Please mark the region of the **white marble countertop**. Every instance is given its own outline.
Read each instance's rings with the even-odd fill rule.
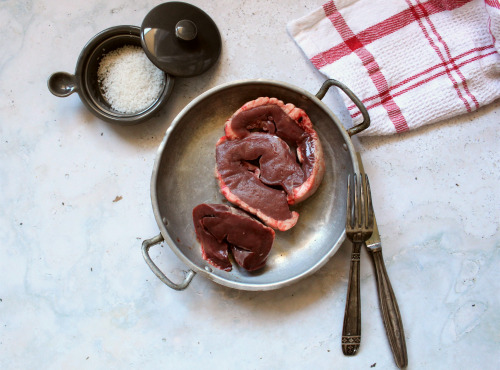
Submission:
[[[390,369],[395,367],[380,317],[373,268],[365,250],[362,254],[362,345],[357,357],[343,357],[340,344],[350,251],[348,242],[318,273],[284,289],[266,292],[249,292],[226,288],[197,275],[185,292],[172,291],[157,279],[145,263],[140,251],[141,241],[159,233],[150,202],[150,179],[156,151],[170,122],[188,102],[211,87],[234,80],[261,77],[289,82],[315,93],[325,78],[310,65],[286,31],[286,23],[320,6],[324,0],[293,1],[189,1],[210,13],[222,33],[223,49],[219,63],[204,75],[190,79],[177,79],[172,96],[158,117],[138,126],[121,127],[98,120],[86,110],[76,94],[60,100],[47,90],[47,78],[55,71],[73,72],[81,49],[92,36],[110,26],[125,24],[140,25],[144,17],[159,1],[94,0],[63,2],[6,0],[0,4],[0,159],[0,236],[0,368],[5,369],[150,369],[235,368],[252,369]],[[498,369],[500,365],[500,326],[499,135],[500,104],[499,100],[477,112],[399,136],[356,139],[355,146],[362,154],[371,182],[375,207],[383,241],[385,262],[401,307],[411,369]],[[181,279],[186,268],[167,247],[156,247],[155,261],[173,280]],[[337,93],[329,93],[324,101],[343,120],[346,116]]]

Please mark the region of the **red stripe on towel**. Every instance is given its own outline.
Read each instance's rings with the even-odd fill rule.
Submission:
[[[446,66],[443,62],[436,65],[414,75],[405,79],[398,83],[390,87],[391,93],[395,90],[404,85],[437,69]],[[478,53],[490,49],[495,49],[495,46],[491,44],[483,47],[479,47],[472,49],[457,56],[451,59],[453,62],[457,62],[461,59],[473,53]],[[362,100],[363,103],[365,104],[379,97],[378,95],[374,95],[369,97]],[[496,49],[494,52],[486,55],[482,55],[480,54],[472,60],[477,60],[481,59],[485,56],[492,55],[496,53]],[[348,107],[349,110],[355,109],[357,105],[353,104]],[[469,61],[464,64],[459,64],[462,66],[469,63]],[[443,73],[438,74],[442,75]]]
[[[397,132],[401,132],[409,130],[408,124],[399,107],[390,94],[389,87],[387,82],[377,62],[374,57],[366,48],[349,27],[340,13],[336,8],[334,2],[330,1],[323,6],[325,14],[329,19],[343,40],[347,47],[355,53],[361,60],[376,88],[379,94],[382,104],[386,110],[390,119],[394,126]]]
[[[395,97],[399,96],[420,86],[426,83],[446,74],[446,71],[442,71],[437,73],[402,90],[394,93],[391,96]],[[485,54],[476,56],[470,59],[458,64],[459,69],[463,66],[488,56],[497,54],[497,50]],[[368,110],[379,106],[383,104],[382,100],[370,105],[365,106]],[[351,113],[351,117],[355,118],[361,114],[359,110]],[[358,108],[354,105],[349,107],[349,109],[354,108]],[[377,96],[373,98],[377,98]],[[401,86],[402,84],[398,85]]]
[[[410,5],[410,8],[392,16],[354,35],[361,44],[365,46],[370,44],[375,41],[395,32],[416,21],[419,16],[414,10],[414,6]],[[349,55],[353,50],[349,47],[346,42],[336,45],[329,49],[314,56],[310,59],[314,66],[319,69],[340,59],[345,56]],[[443,11],[450,10],[460,7],[473,0],[452,1],[446,2],[439,0],[431,0],[421,5],[425,10],[428,15],[435,14]],[[325,4],[324,8],[331,5]]]
[[[418,5],[420,9],[424,12],[425,18],[431,29],[438,40],[442,45],[444,49],[449,62],[458,75],[461,81],[461,85],[464,89],[467,95],[474,103],[477,110],[479,107],[479,103],[475,97],[470,91],[466,80],[459,68],[455,64],[451,55],[449,48],[447,44],[442,37],[438,32],[435,26],[431,20],[427,11],[422,5],[419,0],[417,0]]]
[[[485,0],[486,5],[487,5],[494,8],[500,9],[500,2],[497,0]]]

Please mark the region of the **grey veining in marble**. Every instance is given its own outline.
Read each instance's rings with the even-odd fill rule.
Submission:
[[[192,98],[219,84],[240,79],[260,77],[286,81],[316,93],[324,78],[305,59],[286,31],[286,23],[320,6],[323,1],[188,1],[209,13],[220,28],[224,49],[217,65],[199,78],[177,79],[172,97],[157,118],[135,127],[120,127],[97,120],[83,106],[76,94],[63,99],[52,96],[46,86],[48,76],[55,71],[73,72],[81,48],[96,32],[118,24],[140,25],[144,16],[160,1],[79,0],[71,1],[0,1],[0,204],[2,210],[0,220],[0,369],[191,369],[195,368],[250,369],[395,369],[379,312],[373,268],[365,250],[361,255],[362,342],[359,354],[351,359],[342,355],[340,341],[346,291],[350,246],[346,243],[317,274],[291,286],[272,292],[248,292],[225,288],[198,276],[184,292],[171,291],[152,274],[140,254],[141,241],[159,233],[150,204],[149,183],[156,151],[171,120]],[[403,316],[410,369],[500,369],[500,274],[499,270],[500,170],[500,101],[477,112],[399,136],[354,140],[370,179],[384,250],[384,257]],[[181,280],[185,268],[167,246],[152,248],[153,259],[173,280]],[[336,91],[328,93],[324,101],[349,126],[348,117]]]

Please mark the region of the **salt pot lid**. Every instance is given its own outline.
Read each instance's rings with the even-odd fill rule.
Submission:
[[[189,77],[198,75],[209,69],[218,60],[221,50],[221,36],[215,23],[205,12],[195,6],[182,2],[166,2],[155,7],[146,15],[141,27],[141,40],[142,46],[147,56],[158,68],[171,75],[179,77]]]

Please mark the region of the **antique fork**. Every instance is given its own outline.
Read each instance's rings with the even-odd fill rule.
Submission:
[[[377,284],[377,289],[382,317],[384,325],[391,349],[397,366],[402,369],[407,367],[408,363],[408,359],[403,324],[397,301],[391,285],[389,277],[386,270],[382,253],[382,246],[375,215],[373,211],[373,206],[371,198],[371,192],[368,177],[366,177],[366,191],[368,198],[368,208],[372,210],[373,216],[373,231],[371,236],[366,242],[366,247],[372,256]],[[359,167],[363,174],[364,170],[360,155],[357,152]]]
[[[373,209],[369,206],[371,203],[371,196],[367,188],[367,177],[355,174],[351,182],[351,176],[348,177],[347,201],[346,234],[353,244],[350,267],[349,277],[342,335],[342,349],[344,354],[350,356],[356,354],[359,348],[361,339],[361,313],[360,290],[360,251],[365,242],[371,235],[373,231]]]

